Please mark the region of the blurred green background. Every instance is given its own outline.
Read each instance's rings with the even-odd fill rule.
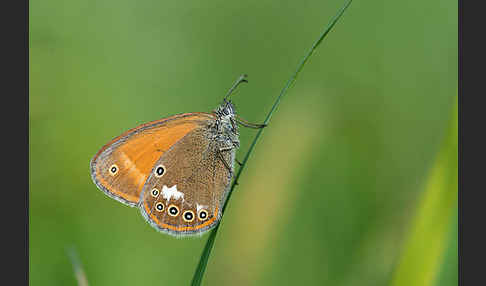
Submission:
[[[265,130],[230,201],[202,284],[218,285],[457,285],[457,1],[355,1],[308,62]],[[67,249],[76,249],[90,285],[189,285],[207,237],[178,239],[157,232],[144,221],[138,210],[125,206],[101,193],[90,179],[89,161],[99,148],[124,131],[142,123],[183,112],[210,111],[217,106],[236,77],[247,72],[250,81],[233,96],[239,114],[251,122],[262,122],[287,79],[343,1],[177,1],[50,0],[30,2],[30,116],[29,277],[31,285],[77,285]],[[243,157],[256,131],[242,128],[239,158]]]

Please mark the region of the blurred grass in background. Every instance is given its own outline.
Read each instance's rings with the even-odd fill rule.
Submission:
[[[317,50],[282,103],[252,156],[228,207],[204,280],[205,285],[413,285],[457,285],[457,138],[457,115],[450,115],[457,107],[457,2],[436,0],[424,2],[414,0],[406,2],[354,2],[324,43]],[[100,147],[122,132],[144,122],[183,112],[209,111],[216,107],[235,79],[242,73],[249,73],[249,84],[242,86],[233,98],[241,116],[252,122],[262,121],[278,93],[322,28],[342,5],[342,1],[140,1],[30,1],[30,165],[29,278],[32,285],[77,285],[66,247],[75,247],[90,285],[185,285],[189,283],[207,237],[178,240],[157,232],[145,223],[138,210],[124,206],[106,196],[91,182],[88,162]],[[242,129],[239,156],[243,156],[255,131]],[[422,245],[441,245],[432,250]]]

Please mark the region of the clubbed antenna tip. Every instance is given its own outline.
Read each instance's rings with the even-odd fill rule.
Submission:
[[[249,81],[246,78],[249,76],[246,74],[242,74],[236,81],[230,89],[224,98],[224,101],[228,100],[227,99],[232,93],[240,83],[245,82],[247,83]]]

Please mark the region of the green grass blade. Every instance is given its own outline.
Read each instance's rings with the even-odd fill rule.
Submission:
[[[218,224],[211,232],[204,249],[194,275],[193,278],[191,285],[201,285],[204,274],[211,251],[213,247],[216,235],[218,229],[220,224]]]
[[[72,264],[72,265],[76,280],[77,280],[78,286],[88,286],[88,281],[80,260],[76,251],[74,247],[71,247],[67,249],[67,253]]]
[[[458,180],[458,113],[456,104],[451,118],[447,136],[445,137],[435,162],[431,170],[414,217],[411,222],[411,228],[405,242],[397,267],[394,271],[391,286],[414,285],[432,286],[437,285],[457,285],[457,281],[452,281],[437,283],[440,278],[440,269],[446,267],[443,263],[447,257],[451,231],[457,210]],[[457,253],[453,253],[453,258],[449,258],[449,263],[457,261]]]
[[[273,114],[280,103],[282,98],[295,81],[298,75],[308,60],[315,50],[320,44],[349,6],[353,0],[348,0],[331,20],[299,64],[295,71],[286,83],[284,87],[275,101],[264,122],[264,124],[268,124]],[[220,224],[218,224],[211,232],[204,249],[194,275],[191,285],[196,286],[201,285],[207,265],[211,251],[213,247]],[[229,201],[240,176],[260,136],[264,129],[259,129],[246,154],[233,182],[226,201],[222,210],[223,215]]]

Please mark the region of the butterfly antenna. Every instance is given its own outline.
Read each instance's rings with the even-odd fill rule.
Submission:
[[[244,74],[240,76],[230,89],[224,98],[224,101],[228,100],[227,99],[232,93],[240,83],[245,82],[247,83],[248,81],[246,80],[247,76],[248,75]]]

